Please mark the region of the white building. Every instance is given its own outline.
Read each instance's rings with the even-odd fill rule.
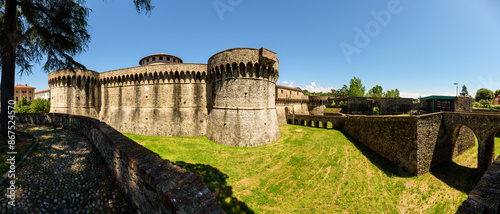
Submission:
[[[48,90],[44,90],[36,92],[35,93],[35,99],[43,99],[50,100],[50,89],[46,89]]]

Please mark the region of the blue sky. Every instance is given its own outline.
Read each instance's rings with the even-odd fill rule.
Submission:
[[[155,8],[150,15],[136,13],[132,0],[88,0],[86,6],[92,9],[88,20],[92,39],[86,52],[75,57],[89,69],[101,72],[135,66],[142,57],[156,53],[166,53],[178,56],[186,63],[206,63],[209,57],[220,51],[236,47],[267,48],[276,52],[280,61],[280,77],[277,84],[296,86],[313,91],[328,90],[332,88],[340,88],[355,76],[361,79],[367,90],[376,85],[380,85],[386,90],[398,88],[404,97],[416,97],[434,94],[455,95],[454,81],[467,86],[470,94],[475,95],[476,90],[483,87],[492,90],[500,90],[500,1],[445,0],[439,1],[424,0],[332,1],[328,0],[308,1],[222,0],[194,1],[153,1]],[[48,89],[47,74],[41,70],[41,66],[36,66],[31,76],[16,77],[16,84],[28,84],[40,90]]]

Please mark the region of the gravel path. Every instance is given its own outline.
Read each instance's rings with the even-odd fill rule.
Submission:
[[[39,137],[39,145],[33,152],[21,165],[16,171],[17,182],[16,201],[16,208],[6,204],[8,200],[5,194],[6,187],[0,187],[0,209],[1,213],[11,212],[16,213],[135,213],[105,167],[104,163],[95,147],[83,136],[74,132],[45,126],[23,125],[17,125],[17,129]]]

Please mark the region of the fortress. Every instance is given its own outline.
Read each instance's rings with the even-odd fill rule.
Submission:
[[[51,89],[51,112],[87,116],[103,121],[120,131],[145,135],[168,136],[204,136],[213,141],[224,145],[237,146],[258,146],[274,141],[280,137],[277,113],[275,105],[276,84],[279,74],[279,64],[276,53],[266,49],[234,48],[217,53],[208,59],[208,64],[185,63],[178,57],[167,54],[156,54],[145,57],[138,62],[140,66],[109,71],[101,73],[90,70],[59,70],[49,73],[49,85]],[[285,123],[284,112],[281,112],[282,123]]]

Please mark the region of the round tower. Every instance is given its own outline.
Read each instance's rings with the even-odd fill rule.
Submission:
[[[280,134],[275,106],[275,84],[279,75],[278,69],[279,63],[275,52],[263,48],[259,49],[243,48],[235,48],[220,52],[214,55],[208,60],[207,97],[209,116],[209,120],[207,130],[207,138],[217,143],[232,146],[257,146],[269,143],[279,138]]]
[[[48,81],[51,92],[51,105],[50,112],[55,113],[63,113],[86,116],[94,118],[98,118],[98,107],[97,109],[99,98],[99,83],[98,81],[99,73],[89,70],[76,69],[72,71],[70,70],[65,69],[61,70],[57,70],[48,74]]]
[[[139,61],[139,65],[142,66],[156,64],[175,63],[183,63],[182,59],[179,58],[179,57],[168,54],[160,53],[156,54],[155,54],[147,56],[143,58]]]

